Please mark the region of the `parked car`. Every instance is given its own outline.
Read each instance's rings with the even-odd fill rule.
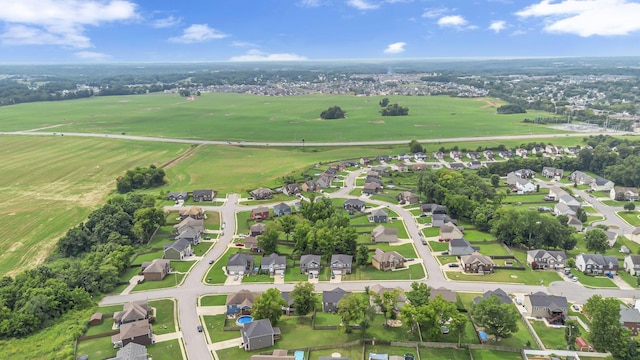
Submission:
[[[404,354],[403,357],[404,359],[402,360],[413,360],[415,359],[414,355],[410,354]]]
[[[515,304],[522,305],[522,301],[518,298],[517,297],[513,300],[517,303]]]
[[[210,260],[209,263],[210,265],[214,263],[214,260]]]
[[[449,252],[448,251],[444,251],[440,254],[443,255],[449,255]]]
[[[205,235],[204,240],[211,240],[211,237],[207,236],[206,237]]]
[[[197,331],[199,332],[203,332],[203,327],[200,325],[197,326]]]
[[[459,264],[457,263],[450,263],[449,262],[448,267],[453,268],[459,267]]]
[[[449,331],[448,327],[443,325],[443,326],[440,327],[442,334],[448,334],[450,330]]]
[[[577,282],[579,280],[577,276],[576,278],[575,275],[572,279],[573,282]]]
[[[421,241],[423,245],[427,245],[427,241],[423,238],[422,240],[421,238]]]
[[[422,213],[424,214],[420,214],[419,217],[422,218],[426,217],[429,215]]]

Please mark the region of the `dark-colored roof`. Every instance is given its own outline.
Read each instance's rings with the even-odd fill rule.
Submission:
[[[336,303],[341,299],[345,296],[343,295],[350,294],[339,287],[329,291],[323,291],[322,298],[322,302],[325,303]]]
[[[441,295],[446,301],[455,303],[457,300],[456,294],[455,292],[450,290],[443,287],[442,287],[435,289],[431,289],[429,298],[432,299],[439,295]]]
[[[213,190],[193,190],[193,197],[207,196],[212,197],[213,197]]]
[[[272,335],[275,333],[273,328],[269,319],[259,319],[245,324],[241,330],[243,337],[248,339],[252,338],[259,337],[266,335]]]
[[[227,262],[227,266],[245,266],[249,263],[253,261],[253,257],[243,253],[237,253],[230,256]]]
[[[250,306],[252,305],[253,300],[258,294],[245,289],[233,294],[228,295],[225,305],[235,305],[242,304]]]
[[[488,291],[483,294],[482,297],[479,296],[473,299],[474,304],[476,304],[482,300],[488,298],[492,296],[497,296],[500,300],[501,303],[512,303],[511,299],[505,291],[500,288],[497,289]]]
[[[300,265],[307,265],[312,262],[315,262],[319,264],[321,263],[321,260],[319,255],[302,255],[300,259]]]
[[[164,249],[166,250],[170,248],[180,252],[184,251],[185,249],[189,247],[191,243],[187,240],[182,238],[172,243],[169,243],[164,245]]]
[[[107,360],[147,360],[148,358],[147,350],[145,346],[132,342],[130,342],[124,347],[117,351],[116,357]]]
[[[340,262],[344,264],[351,264],[353,260],[353,258],[351,255],[339,254],[333,254],[331,258],[331,262],[332,264],[335,262]]]
[[[365,206],[365,202],[361,200],[357,199],[349,199],[345,201],[343,205],[346,206],[357,207],[361,207]]]
[[[285,256],[276,254],[277,253],[273,253],[268,256],[263,258],[262,257],[261,266],[268,265],[286,265],[286,258]]]
[[[621,304],[620,305],[620,323],[626,323],[624,322],[633,323],[640,323],[640,312],[636,309],[631,309]]]
[[[375,217],[383,216],[388,217],[388,213],[383,209],[376,209],[371,212],[372,216],[377,216]]]
[[[566,297],[553,295],[549,295],[545,293],[541,292],[537,292],[530,295],[524,295],[529,297],[532,306],[545,307],[552,311],[563,309],[568,309],[568,303]]]
[[[452,239],[449,243],[451,248],[463,248],[472,247],[472,246],[469,241],[463,238],[459,239]]]
[[[287,211],[291,211],[291,207],[285,203],[279,203],[273,207],[274,211],[274,212]]]

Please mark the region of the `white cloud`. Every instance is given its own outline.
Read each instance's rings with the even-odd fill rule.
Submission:
[[[233,41],[231,44],[231,46],[236,47],[242,47],[247,48],[251,47],[252,48],[256,48],[260,46],[254,43],[243,41]]]
[[[396,43],[389,44],[385,50],[383,52],[387,54],[397,54],[401,53],[405,51],[405,48],[404,48],[407,44],[404,42],[394,42]]]
[[[259,50],[254,49],[248,51],[243,55],[231,57],[229,61],[247,62],[260,61],[303,61],[308,59],[304,56],[300,56],[294,53],[290,53],[270,54],[263,52]]]
[[[506,21],[500,20],[496,20],[498,21],[492,21],[490,25],[489,24],[489,29],[495,31],[493,32],[498,33],[505,29],[507,26],[507,25]]]
[[[97,52],[85,51],[81,51],[75,53],[76,56],[83,59],[98,60],[104,60],[110,58],[111,56],[107,54]]]
[[[79,48],[87,48],[92,46],[91,41],[85,34],[85,26],[99,26],[105,23],[130,20],[138,17],[136,4],[127,0],[109,0],[105,1],[91,0],[23,0],[19,1],[5,0],[0,0],[0,21],[5,23],[5,32],[0,34],[0,38],[4,44],[19,45],[58,45]]]
[[[544,20],[544,30],[548,32],[573,34],[585,37],[597,35],[604,36],[627,35],[640,29],[640,3],[623,0],[543,0],[538,3],[529,6],[515,13],[522,18],[538,17]]]
[[[438,8],[426,8],[423,13],[422,16],[424,18],[437,18],[442,16],[448,13],[457,10],[444,7],[440,7]]]
[[[352,7],[356,8],[360,10],[370,10],[377,9],[381,6],[377,3],[373,3],[366,0],[347,0],[347,4]]]
[[[180,36],[168,38],[170,42],[183,43],[187,44],[203,42],[215,39],[221,39],[229,36],[213,28],[211,28],[206,24],[193,24],[187,28],[183,30],[183,34]]]
[[[440,18],[437,22],[438,25],[442,27],[455,27],[460,28],[465,26],[469,23],[468,22],[465,18],[459,15],[452,15],[448,16],[445,16]]]
[[[178,18],[173,16],[168,16],[170,17],[159,19],[157,19],[153,21],[152,26],[155,28],[166,28],[175,26],[179,25],[182,21],[182,18]]]
[[[300,0],[297,4],[298,6],[303,7],[319,7],[327,4],[327,1],[323,0]]]

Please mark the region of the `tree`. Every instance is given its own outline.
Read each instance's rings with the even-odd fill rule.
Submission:
[[[293,301],[296,315],[301,316],[306,315],[311,312],[315,309],[315,298],[313,292],[315,290],[313,284],[308,282],[300,282],[295,285],[290,295]]]
[[[496,174],[492,174],[490,178],[491,185],[494,187],[498,187],[500,182],[500,176]]]
[[[597,253],[603,253],[609,248],[608,239],[606,234],[603,230],[599,229],[593,229],[586,232],[584,239],[585,241],[587,250]]]
[[[267,230],[264,234],[258,237],[258,245],[264,254],[268,254],[275,253],[277,248],[277,242],[279,234],[277,230],[273,228]]]
[[[474,319],[478,325],[484,327],[487,334],[494,335],[496,342],[501,338],[507,338],[511,336],[513,332],[518,330],[517,322],[519,317],[517,310],[510,304],[502,304],[497,296],[491,296],[482,300],[473,306],[472,314]]]
[[[405,293],[406,297],[413,306],[419,306],[427,304],[429,302],[430,294],[430,288],[424,283],[413,282],[411,285],[412,290]]]
[[[149,240],[155,229],[159,226],[165,225],[166,221],[164,213],[161,209],[153,207],[144,207],[146,208],[141,208],[135,211],[134,216],[134,224],[133,231],[136,236],[142,242]]]
[[[323,119],[338,119],[345,118],[345,116],[346,112],[342,110],[339,106],[333,106],[323,111],[319,116]]]
[[[500,114],[513,114],[526,113],[526,109],[522,106],[515,104],[510,104],[506,105],[503,105],[497,108],[497,113]]]
[[[385,109],[380,110],[381,115],[384,116],[404,116],[408,115],[409,110],[408,107],[404,107],[399,105],[396,103],[388,105]]]
[[[281,228],[284,233],[285,233],[287,242],[289,240],[289,236],[294,230],[297,224],[297,218],[292,215],[288,214],[281,217],[279,217],[277,221]]]
[[[356,257],[356,265],[360,267],[363,267],[367,265],[369,261],[368,247],[364,245],[361,245],[358,249]]]
[[[588,299],[584,306],[584,312],[588,313],[591,319],[590,332],[588,335],[588,339],[596,350],[610,351],[616,357],[621,357],[627,350],[630,340],[630,330],[623,327],[620,323],[620,304],[618,299],[614,298],[604,298],[599,295],[595,295]]]
[[[387,107],[389,103],[389,99],[385,97],[385,98],[382,99],[379,103],[380,106],[383,107]]]
[[[425,149],[423,147],[417,140],[412,140],[409,145],[410,149],[410,152],[415,154],[416,153],[424,152]]]
[[[465,313],[457,312],[451,319],[448,326],[450,330],[453,334],[458,336],[458,347],[462,346],[461,345],[461,337],[464,332],[466,327],[466,323],[468,322],[468,317]]]
[[[278,322],[283,313],[281,308],[287,306],[287,302],[283,299],[279,290],[275,288],[270,288],[255,298],[252,307],[252,314],[255,319],[269,319],[274,327]]]
[[[581,333],[580,327],[576,320],[568,319],[565,323],[565,340],[569,349],[571,350],[575,350],[575,342],[578,337],[580,337]]]
[[[623,208],[629,212],[634,211],[636,207],[634,203],[632,202],[628,202],[624,204]]]
[[[381,294],[374,294],[374,300],[375,304],[379,307],[386,320],[395,319],[396,315],[396,310],[398,298],[401,294],[400,289],[384,290]]]
[[[337,312],[341,317],[343,329],[346,333],[351,333],[351,325],[365,319],[365,314],[368,310],[369,306],[368,300],[360,296],[353,294],[347,294],[337,303]]]

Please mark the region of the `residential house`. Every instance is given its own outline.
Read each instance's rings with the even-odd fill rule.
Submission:
[[[371,183],[375,183],[381,186],[382,187],[384,187],[384,183],[379,177],[371,176],[367,176],[365,179],[365,185]],[[375,173],[377,173],[376,171]]]
[[[119,333],[112,336],[112,344],[118,348],[123,347],[131,343],[135,343],[141,345],[149,345],[153,343],[153,334],[151,326],[148,319],[132,322],[121,325],[119,329]]]
[[[411,166],[412,171],[423,171],[427,170],[428,167],[426,163],[416,163]]]
[[[258,240],[256,236],[249,236],[244,238],[244,248],[249,250],[254,253],[259,253],[262,251],[261,250],[258,244]]]
[[[536,293],[525,295],[524,300],[524,304],[529,316],[534,317],[545,318],[549,324],[556,325],[563,325],[569,309],[568,303],[566,297],[562,296],[551,295],[541,292],[536,292]]]
[[[260,354],[252,355],[249,360],[296,360],[295,356],[293,355],[288,355],[288,351],[286,350],[278,349],[274,349],[272,353],[273,354]]]
[[[449,163],[448,162],[448,167],[453,170],[463,170],[465,167],[463,163],[453,162]]]
[[[317,184],[319,188],[330,188],[332,185],[333,180],[334,182],[335,177],[334,175],[326,173],[324,173],[317,179]]]
[[[628,308],[624,305],[620,303],[620,324],[624,327],[630,330],[633,336],[637,336],[640,329],[640,313],[638,309],[634,309]]]
[[[563,174],[563,169],[561,169],[553,167],[543,167],[541,173],[543,177],[556,180],[560,180],[562,178]]]
[[[565,192],[565,194],[561,195],[558,200],[561,203],[565,204],[574,210],[577,210],[581,205],[580,201],[579,201],[572,196]]]
[[[371,182],[373,183],[366,183],[363,188],[362,193],[366,195],[371,195],[376,194],[382,192],[382,187],[380,184]]]
[[[428,155],[426,153],[422,152],[418,152],[413,155],[414,159],[420,161],[425,161],[427,159]]]
[[[286,268],[286,258],[285,256],[272,253],[271,255],[262,258],[261,263],[261,270],[264,272],[268,272],[271,277],[278,275],[284,275]]]
[[[273,192],[271,189],[267,188],[259,188],[250,192],[250,195],[256,200],[260,200],[269,199],[273,197]]]
[[[583,223],[578,219],[574,216],[568,216],[568,220],[567,225],[572,227],[574,228],[579,232],[583,230]]]
[[[568,147],[564,149],[564,152],[569,155],[577,155],[579,152],[580,151],[579,148],[575,147]]]
[[[532,154],[536,155],[540,153],[541,154],[545,155],[545,148],[540,146],[534,146],[531,151],[532,153]]]
[[[556,146],[555,146],[557,154],[560,155],[564,153],[564,147],[559,145],[558,145]]]
[[[447,209],[446,206],[437,204],[429,203],[425,203],[427,204],[421,204],[421,209],[424,213],[431,214],[445,214]]]
[[[404,153],[402,153],[397,156],[398,161],[399,160],[410,160],[412,158],[411,155]]]
[[[184,239],[180,239],[172,243],[164,244],[163,258],[165,259],[178,260],[182,260],[186,257],[192,254],[191,244],[188,240]]]
[[[212,190],[194,190],[192,194],[193,200],[196,202],[209,202],[213,201],[214,197],[214,191]]]
[[[318,190],[320,188],[319,187],[318,183],[314,180],[307,180],[309,181],[305,181],[301,186],[301,190],[305,192],[314,192]]]
[[[235,293],[227,295],[227,298],[225,303],[226,307],[226,314],[232,315],[239,314],[248,314],[253,305],[254,299],[260,294],[244,289]]]
[[[184,239],[189,241],[192,245],[196,245],[200,242],[202,233],[205,231],[204,220],[202,219],[197,220],[190,217],[187,217],[178,224],[174,226],[174,232],[176,235],[176,239]]]
[[[270,209],[265,206],[260,206],[251,210],[251,219],[255,221],[260,221],[264,220],[269,219],[269,210]]]
[[[482,167],[482,163],[481,162],[477,160],[475,160],[468,162],[466,165],[469,169],[474,170],[478,170]]]
[[[616,274],[619,268],[618,259],[614,256],[606,256],[599,254],[585,254],[583,253],[576,256],[576,268],[585,274],[590,275]]]
[[[297,183],[290,183],[292,184],[287,184],[282,188],[283,193],[289,196],[295,196],[301,193],[301,188],[299,184]]]
[[[448,222],[439,227],[439,239],[446,241],[449,241],[453,239],[463,239],[463,228],[457,226],[451,222]]]
[[[364,211],[365,207],[365,202],[359,199],[347,199],[343,204],[344,209],[348,211],[349,213],[360,212]]]
[[[384,223],[388,222],[388,213],[383,209],[374,209],[371,213],[370,217],[370,221],[374,222],[375,223]]]
[[[353,260],[353,257],[349,255],[339,254],[333,254],[331,258],[330,267],[332,274],[340,275],[349,274],[351,273],[351,269]]]
[[[388,162],[393,160],[394,158],[394,157],[387,155],[378,155],[380,156],[376,156],[376,161],[381,162]]]
[[[235,253],[230,256],[228,260],[226,265],[227,275],[241,275],[248,274],[253,272],[254,262],[253,256],[248,255],[244,253]]]
[[[367,157],[363,157],[359,159],[359,164],[363,166],[369,166],[371,162],[371,160]]]
[[[250,231],[249,235],[252,236],[257,236],[262,235],[265,229],[265,225],[261,223],[256,223],[258,224],[255,224],[250,227]]]
[[[639,197],[638,188],[632,187],[615,187],[610,190],[610,199],[615,200],[617,197],[622,199],[625,201],[638,201]]]
[[[515,150],[515,152],[516,156],[523,157],[521,158],[526,158],[528,154],[528,151],[525,149],[523,148],[519,148]]]
[[[279,327],[272,327],[270,319],[260,319],[244,324],[240,331],[242,339],[242,343],[245,351],[250,351],[273,346],[276,340],[280,339],[281,333]]]
[[[478,296],[473,299],[474,304],[476,304],[481,301],[492,296],[495,296],[499,298],[501,304],[508,304],[512,303],[512,301],[508,294],[503,290],[500,288],[498,288],[494,290],[490,290],[486,292],[481,296]]]
[[[406,260],[404,257],[395,251],[390,251],[386,252],[380,249],[376,249],[373,257],[372,258],[372,265],[377,269],[383,271],[393,270],[404,267],[404,264]]]
[[[465,272],[470,273],[487,274],[492,273],[495,265],[490,257],[484,255],[477,252],[472,253],[474,254],[469,255],[461,256],[461,265]]]
[[[487,161],[494,161],[495,157],[494,152],[490,150],[486,150],[482,152]]]
[[[394,309],[397,311],[401,310],[406,303],[407,302],[407,298],[403,290],[399,287],[394,288],[390,288],[384,287],[378,284],[374,284],[376,285],[371,286],[369,290],[370,295],[369,300],[370,306],[374,307],[377,313],[381,313],[381,308],[376,302],[376,298],[378,297],[382,298],[383,294],[389,291],[397,290],[400,292],[396,298],[396,303]]]
[[[419,202],[419,197],[416,193],[409,191],[404,191],[398,195],[398,199],[401,203],[406,204],[418,204]]]
[[[640,255],[627,255],[624,259],[623,264],[624,266],[624,270],[630,273],[631,275],[636,276],[640,276]]]
[[[513,153],[511,150],[503,150],[505,151],[500,151],[498,154],[498,156],[506,160],[507,160],[513,157],[514,154]]]
[[[596,191],[606,191],[610,192],[614,187],[615,183],[603,177],[596,176],[590,184],[590,186],[591,190]]]
[[[291,207],[287,204],[285,203],[281,203],[276,205],[273,207],[274,214],[275,216],[279,216],[290,215],[292,212]]]
[[[455,160],[460,160],[462,157],[462,153],[460,151],[456,150],[452,150],[451,152],[450,150],[450,158],[451,158]]]
[[[565,195],[569,195],[570,196],[566,191],[561,188],[557,186],[552,186],[549,190],[549,194],[547,195],[548,199],[555,201],[559,201],[561,197]]]
[[[609,247],[613,247],[615,245],[618,235],[618,234],[612,231],[608,230],[603,230],[606,236],[607,236],[607,240]],[[586,232],[596,229],[595,227],[591,226],[590,226],[586,228]]]
[[[370,170],[372,171],[367,172],[366,174],[366,178],[374,178],[378,179],[380,178],[380,174],[376,171]]]
[[[173,201],[180,201],[180,200],[184,201],[188,199],[188,193],[186,192],[171,192],[167,195],[167,199]]]
[[[449,243],[449,254],[453,256],[458,256],[471,255],[476,251],[469,242],[469,241],[463,238],[458,239],[452,239]]]
[[[408,166],[404,163],[400,162],[395,164],[395,169],[398,169],[395,171],[403,172],[407,172],[408,170]]]
[[[556,155],[557,154],[557,150],[555,146],[549,144],[545,146],[545,153],[552,155]]]
[[[478,160],[480,158],[480,154],[477,152],[467,152],[466,156],[471,160]]]
[[[345,295],[350,294],[339,287],[329,291],[323,291],[322,296],[322,312],[336,312],[338,303]]]
[[[138,344],[133,342],[129,342],[128,344],[121,348],[116,352],[116,357],[107,359],[108,360],[147,360],[149,359],[146,347],[143,345]]]
[[[444,214],[439,214],[433,213],[432,216],[432,227],[439,227],[449,222],[456,224],[458,220],[450,218],[448,215]]]
[[[139,301],[136,301],[123,304],[123,310],[113,314],[113,320],[115,325],[119,327],[120,325],[133,322],[145,320],[150,318],[152,313],[151,311],[152,309],[148,304],[147,300],[143,300]]]
[[[382,225],[379,225],[373,229],[371,233],[371,240],[375,243],[380,243],[384,242],[389,243],[394,243],[398,242],[398,228],[389,228]]]
[[[439,160],[439,161],[444,159],[444,153],[440,151],[437,151],[433,153],[434,159]]]
[[[443,287],[440,287],[435,289],[433,288],[431,289],[429,299],[432,300],[436,298],[437,296],[441,296],[442,298],[448,302],[452,303],[456,303],[457,301],[457,297],[455,292],[451,290],[447,289]]]
[[[103,314],[99,312],[95,312],[90,318],[89,323],[90,326],[95,326],[99,325],[103,323]]]
[[[170,271],[170,261],[165,259],[156,259],[151,262],[146,262],[142,264],[142,272],[145,281],[156,281],[163,280]]]
[[[536,189],[536,185],[531,181],[527,179],[517,178],[515,182],[515,189],[519,194],[528,193],[534,192]]]
[[[640,226],[638,226],[632,231],[631,236],[631,240],[633,241],[640,242]]]
[[[317,277],[321,268],[321,259],[319,255],[301,255],[300,260],[300,272],[305,274],[314,275]]]
[[[180,218],[183,220],[188,217],[190,217],[197,220],[205,218],[203,209],[200,207],[196,206],[192,206],[185,209],[179,211]]]
[[[565,251],[555,251],[540,249],[533,250],[527,251],[527,262],[533,270],[542,269],[560,269],[564,268],[566,263],[567,257]]]
[[[587,174],[581,171],[575,171],[569,175],[568,179],[576,184],[581,185],[586,185],[590,184],[593,180],[593,178]]]

